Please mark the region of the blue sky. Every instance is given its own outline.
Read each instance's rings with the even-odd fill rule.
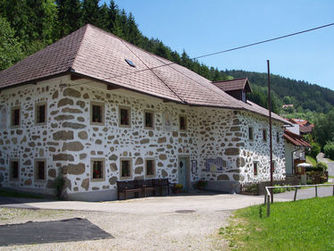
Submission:
[[[260,0],[170,0],[166,1],[158,0],[114,0],[118,6],[125,9],[127,13],[132,12],[140,29],[145,36],[157,38],[173,49],[180,52],[184,49],[191,57],[222,50],[294,32],[334,22],[334,0],[282,0],[278,1]],[[271,60],[271,72],[277,74],[294,79],[303,80],[326,87],[334,90],[334,25],[328,28],[249,48],[201,59],[205,64],[223,69],[240,69],[249,71],[266,72],[266,59]]]

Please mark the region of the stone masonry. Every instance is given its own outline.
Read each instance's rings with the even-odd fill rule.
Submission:
[[[269,181],[269,142],[263,142],[261,129],[266,128],[269,133],[267,118],[248,112],[217,108],[188,106],[164,101],[160,99],[120,89],[107,90],[106,85],[86,80],[71,81],[69,75],[29,85],[3,90],[0,95],[0,180],[2,186],[45,193],[54,193],[53,181],[61,172],[65,177],[67,195],[74,198],[76,193],[84,194],[89,192],[116,191],[116,181],[120,179],[120,158],[130,158],[132,165],[132,179],[144,179],[144,158],[154,158],[156,165],[156,178],[169,178],[170,182],[178,183],[178,156],[183,155],[189,156],[191,161],[196,161],[198,169],[190,170],[192,182],[202,179],[216,181],[214,180],[236,181],[242,183]],[[273,143],[275,166],[275,179],[280,180],[285,178],[284,143],[282,123],[273,122]],[[91,102],[104,104],[105,117],[103,125],[90,125],[90,110]],[[100,181],[91,181],[91,158],[105,159],[105,179]],[[45,182],[34,180],[34,159],[45,159],[47,164],[47,178]],[[43,125],[35,125],[35,103],[47,102],[47,123]],[[131,127],[119,127],[118,110],[120,106],[131,108]],[[10,111],[13,106],[21,106],[21,125],[17,128],[10,128]],[[19,159],[20,172],[18,181],[9,181],[9,163],[11,159]],[[218,172],[205,169],[207,159],[214,159],[219,157],[223,160],[223,171]],[[154,111],[154,130],[144,129],[143,120],[145,110]],[[179,115],[187,115],[187,131],[180,131],[178,127]],[[249,125],[254,129],[254,139],[250,141],[247,134]],[[254,176],[253,169],[254,160],[259,163],[258,175]],[[275,138],[279,132],[279,143]],[[166,125],[166,117],[171,124]]]

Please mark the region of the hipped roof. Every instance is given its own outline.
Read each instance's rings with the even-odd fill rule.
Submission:
[[[245,103],[234,98],[215,86],[209,80],[182,66],[143,50],[117,37],[94,26],[88,24],[51,45],[28,57],[9,68],[0,72],[0,89],[37,81],[63,74],[73,73],[99,80],[111,85],[128,89],[183,104],[198,106],[218,107],[250,111],[261,115],[268,116],[268,110],[250,102]],[[284,123],[289,123],[279,116],[273,113],[273,118]],[[130,66],[125,60],[130,60],[134,63],[135,67]]]

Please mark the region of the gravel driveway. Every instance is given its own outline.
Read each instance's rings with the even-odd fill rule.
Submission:
[[[6,224],[21,223],[29,221],[45,221],[67,219],[77,217],[86,219],[114,237],[113,239],[41,244],[4,247],[0,247],[9,250],[15,249],[36,250],[228,250],[227,244],[218,234],[219,228],[227,225],[229,217],[235,209],[263,203],[263,196],[250,196],[234,194],[193,194],[195,195],[179,196],[153,197],[134,199],[123,201],[101,202],[94,203],[90,202],[68,201],[51,201],[19,199],[5,199],[0,197],[0,224]],[[285,201],[293,199],[293,191],[281,194],[275,195],[275,201]],[[314,197],[314,189],[300,190],[298,198]],[[319,189],[319,195],[331,195],[332,190]]]
[[[84,218],[112,235],[114,239],[42,244],[4,247],[0,247],[8,250],[15,248],[30,250],[114,250],[224,250],[228,249],[225,243],[218,234],[219,228],[225,226],[232,210],[263,202],[263,197],[222,194],[208,194],[206,195],[160,197],[153,197],[119,201],[94,203],[86,202],[56,201],[35,201],[30,202],[25,199],[15,199],[9,204],[2,203],[0,210],[0,224],[22,223],[29,221],[43,221],[65,219],[76,217]],[[38,208],[42,210],[21,209],[25,207],[30,208]],[[4,207],[19,207],[9,209]],[[6,202],[11,202],[7,198]]]

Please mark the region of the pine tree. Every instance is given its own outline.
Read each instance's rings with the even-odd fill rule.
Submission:
[[[115,28],[116,24],[116,20],[120,15],[118,7],[113,0],[111,0],[109,5],[108,12],[109,19],[108,22],[108,30],[113,33],[114,33]]]
[[[131,43],[137,45],[138,45],[142,42],[140,41],[142,36],[142,35],[139,30],[134,18],[133,13],[132,15],[131,11],[127,19],[126,26],[127,24],[127,29],[126,29],[128,33],[127,36],[127,40]],[[161,43],[163,47],[165,46]]]
[[[60,38],[78,29],[82,26],[82,13],[81,4],[80,0],[57,0],[56,3],[57,3],[58,15],[58,32],[57,37]]]
[[[110,24],[109,14],[109,10],[108,6],[105,3],[100,7],[99,11],[98,26],[99,27],[107,31],[109,31]]]
[[[99,10],[100,12],[99,4],[99,0],[83,0],[82,4],[83,10],[83,22],[84,24],[88,24],[99,25]]]

